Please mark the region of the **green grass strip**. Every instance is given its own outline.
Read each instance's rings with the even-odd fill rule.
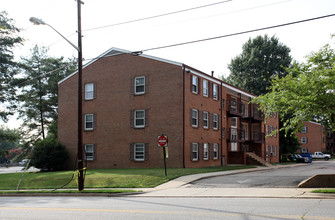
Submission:
[[[335,193],[335,189],[319,189],[311,191],[313,193],[325,193],[334,194]]]

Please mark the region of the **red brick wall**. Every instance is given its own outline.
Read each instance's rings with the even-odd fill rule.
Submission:
[[[93,82],[96,86],[96,99],[89,101],[83,101],[83,114],[94,113],[96,117],[96,126],[94,131],[83,131],[83,144],[96,144],[96,160],[87,164],[91,168],[130,168],[153,167],[163,167],[162,149],[157,146],[157,136],[163,134],[168,135],[169,141],[169,157],[167,161],[167,167],[183,167],[182,128],[182,67],[128,54],[103,58],[90,65],[83,70],[83,84]],[[77,109],[76,94],[76,75],[59,84],[59,140],[68,148],[72,159],[69,164],[73,164],[76,151],[77,118],[76,113]],[[135,129],[130,127],[130,112],[137,109],[149,109],[149,125],[143,129]],[[130,143],[149,143],[149,159],[144,162],[134,162],[130,160]],[[148,94],[136,96],[131,93],[131,79],[137,76],[148,76]]]
[[[301,139],[302,137],[306,137],[307,139],[307,143],[303,144],[301,144],[300,148],[307,148],[309,153],[320,152],[326,150],[325,140],[325,136],[323,132],[323,128],[320,124],[312,122],[304,122],[304,125],[307,129],[306,133],[299,132],[295,135],[297,136],[300,143],[301,143]]]

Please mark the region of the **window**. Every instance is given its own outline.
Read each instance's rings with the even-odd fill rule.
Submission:
[[[301,133],[307,133],[307,127],[305,125],[303,128],[302,126],[302,129]]]
[[[191,121],[192,127],[198,127],[198,110],[194,109],[192,109],[191,112]]]
[[[143,143],[135,143],[134,146],[134,160],[137,161],[144,161],[145,159],[145,144]]]
[[[203,80],[203,96],[208,97],[208,81],[207,80]]]
[[[134,84],[135,82],[135,95],[140,95],[145,93],[145,76],[138,76],[140,77],[135,77]]]
[[[218,100],[218,85],[217,84],[213,84],[213,99]]]
[[[232,142],[231,145],[231,151],[233,152],[237,152],[237,143],[236,142]]]
[[[277,131],[278,133],[277,128],[275,125],[273,128],[275,132],[274,137],[277,137]]]
[[[191,160],[194,161],[198,161],[198,143],[192,143],[191,146]]]
[[[85,100],[93,100],[94,98],[94,84],[92,83],[88,83],[86,84],[85,85]]]
[[[209,144],[208,143],[204,143],[203,146],[203,160],[208,160],[209,158]]]
[[[219,156],[218,149],[219,151],[218,145],[219,144],[215,143],[213,145],[213,159],[216,160],[220,157]]]
[[[214,130],[218,130],[218,114],[213,114],[213,128]]]
[[[193,75],[192,76],[192,92],[198,94],[198,77]]]
[[[277,145],[275,145],[274,148],[273,152],[273,156],[277,156]]]
[[[301,143],[304,144],[308,142],[308,141],[307,137],[302,137],[301,139]]]
[[[236,99],[231,99],[230,102],[230,111],[233,112],[237,112],[237,106]]]
[[[209,120],[208,116],[208,112],[203,112],[203,128],[208,129],[208,120]]]
[[[95,158],[95,145],[93,144],[86,144],[84,145],[85,149],[85,160],[88,161],[93,161]]]
[[[137,128],[144,128],[145,126],[145,110],[135,110],[134,113],[134,127]]]
[[[85,131],[93,130],[94,128],[94,114],[85,114]]]

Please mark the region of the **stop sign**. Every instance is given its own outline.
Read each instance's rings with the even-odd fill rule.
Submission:
[[[167,146],[167,136],[162,135],[158,137],[158,146],[165,147]]]

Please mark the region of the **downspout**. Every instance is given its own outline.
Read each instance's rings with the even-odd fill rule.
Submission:
[[[221,166],[225,166],[225,164],[223,164],[223,156],[222,158],[223,150],[223,128],[222,130],[223,123],[223,119],[222,121],[223,115],[223,97],[222,93],[223,89],[222,90],[223,86],[222,82],[221,80],[220,92],[221,96],[219,97],[221,98],[220,103],[221,107],[220,105],[221,117],[220,117],[221,133],[220,141],[221,151]]]
[[[182,112],[183,117],[182,138],[182,143],[183,155],[182,153],[183,157],[183,168],[186,168],[185,159],[185,65],[183,64],[183,94],[182,101],[183,99],[183,105],[182,109],[183,113]]]

